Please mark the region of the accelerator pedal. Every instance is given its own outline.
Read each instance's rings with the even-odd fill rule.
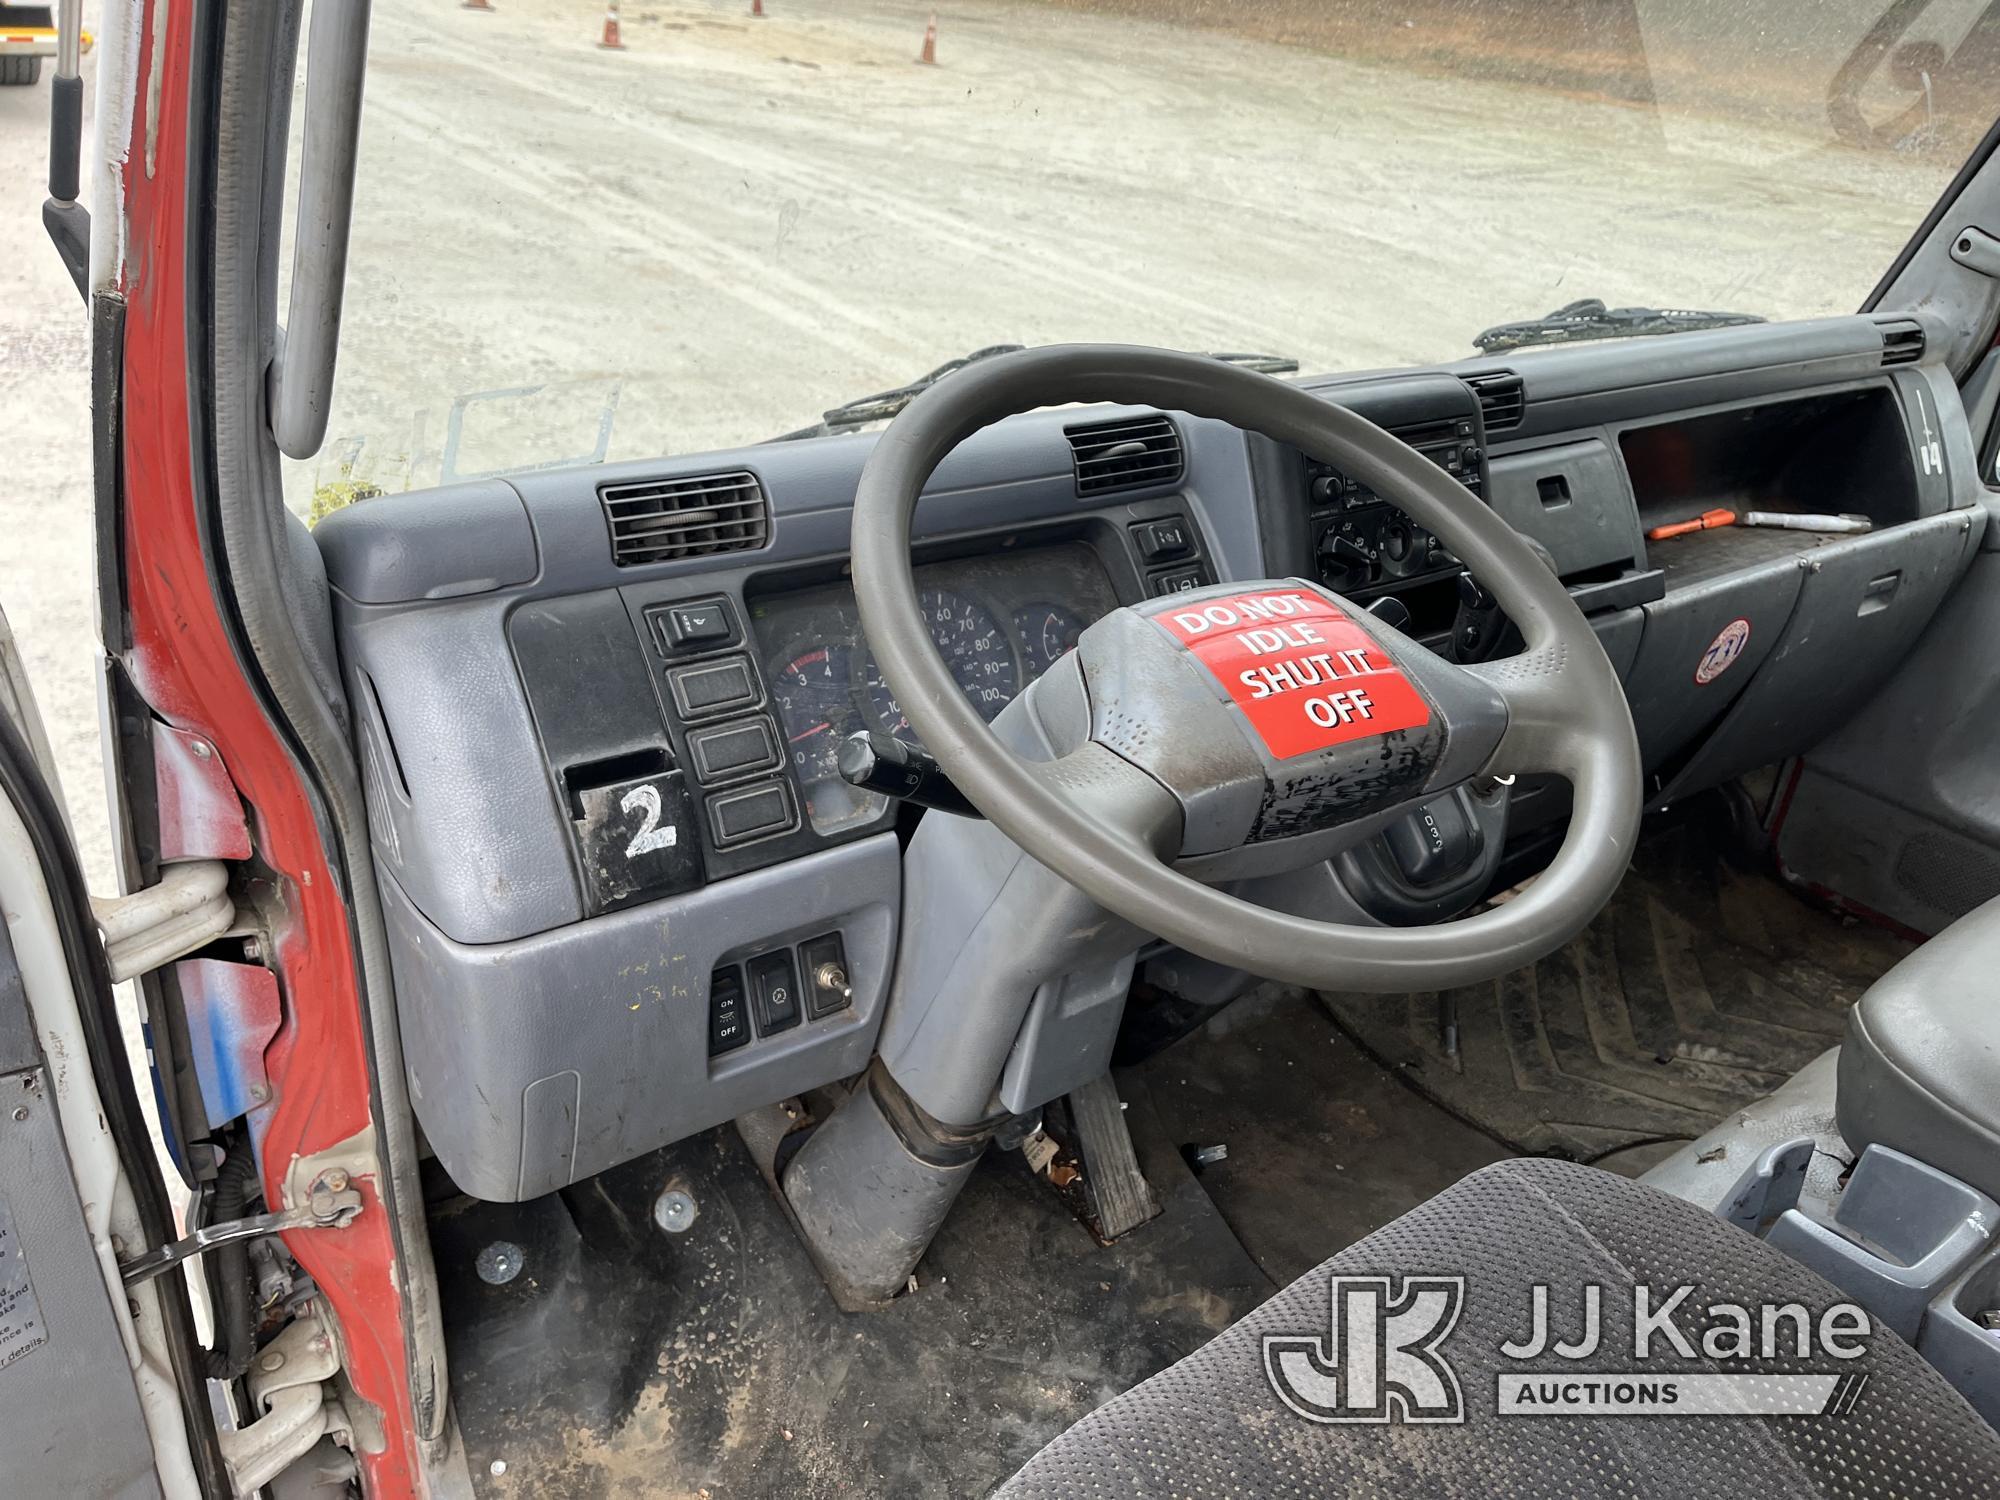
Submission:
[[[1098,1215],[1100,1236],[1109,1243],[1162,1213],[1159,1202],[1139,1168],[1122,1106],[1108,1071],[1067,1096],[1084,1164],[1084,1177],[1092,1193]]]

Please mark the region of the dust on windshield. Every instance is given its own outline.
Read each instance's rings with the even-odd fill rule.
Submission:
[[[375,9],[343,338],[328,442],[317,458],[286,464],[286,501],[308,515],[366,496],[527,469],[703,450],[819,428],[824,413],[992,345],[1107,340],[1280,356],[1313,373],[1466,358],[1480,333],[1578,304],[1802,318],[1856,309],[1990,122],[2000,90],[2000,5],[1924,0],[759,0],[653,0],[620,8],[610,37],[603,0],[478,1]]]

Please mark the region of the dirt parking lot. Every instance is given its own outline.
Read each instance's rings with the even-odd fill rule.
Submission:
[[[624,52],[595,48],[603,7],[575,0],[499,0],[489,15],[427,0],[376,9],[346,331],[330,443],[316,460],[287,466],[286,500],[304,514],[327,486],[415,487],[519,465],[706,449],[797,428],[837,401],[901,381],[955,354],[994,342],[1116,340],[1292,353],[1310,369],[1358,368],[1463,356],[1479,328],[1590,295],[1617,304],[1740,307],[1784,318],[1852,309],[1956,165],[1942,152],[1855,151],[1808,127],[1451,72],[1431,59],[1341,56],[1337,38],[1166,22],[1134,0],[937,0],[940,67],[915,64],[932,0],[770,0],[760,21],[745,0],[641,0],[623,7]],[[26,644],[93,872],[105,883],[90,654],[86,346],[83,316],[37,224],[48,90],[0,89],[0,415],[10,481],[0,495],[0,596]]]
[[[98,890],[113,889],[95,705],[95,619],[91,598],[91,501],[88,326],[82,301],[43,234],[39,212],[46,190],[49,90],[43,86],[0,88],[0,476],[0,601],[26,655],[89,876]]]
[[[625,8],[624,53],[594,50],[595,21],[566,0],[509,0],[492,16],[428,7],[378,15],[341,387],[328,453],[287,480],[294,506],[343,472],[394,489],[519,464],[606,452],[616,458],[750,441],[801,425],[834,401],[896,383],[952,355],[990,343],[1104,339],[1293,353],[1310,368],[1354,368],[1464,355],[1479,328],[1594,294],[1610,302],[1738,307],[1786,317],[1853,308],[1950,170],[1945,163],[1834,147],[1825,139],[1730,120],[1350,60],[1321,51],[1060,4],[941,5],[940,68],[915,67],[928,0],[772,0],[762,21],[736,0],[670,0]]]

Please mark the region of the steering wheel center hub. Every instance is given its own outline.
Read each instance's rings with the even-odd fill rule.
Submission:
[[[1194,856],[1321,831],[1453,786],[1483,767],[1504,736],[1508,713],[1499,692],[1442,661],[1386,624],[1312,584],[1297,579],[1212,587],[1146,603],[1102,620],[1079,641],[1079,663],[1090,708],[1092,738],[1169,787],[1185,809],[1181,855]]]

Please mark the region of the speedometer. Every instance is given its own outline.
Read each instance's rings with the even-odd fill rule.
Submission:
[[[984,606],[947,589],[923,589],[918,600],[922,617],[951,675],[969,702],[990,722],[1020,690],[1020,669],[1013,649],[999,620]],[[866,669],[868,707],[877,728],[905,738],[912,734],[909,723],[871,652]]]

